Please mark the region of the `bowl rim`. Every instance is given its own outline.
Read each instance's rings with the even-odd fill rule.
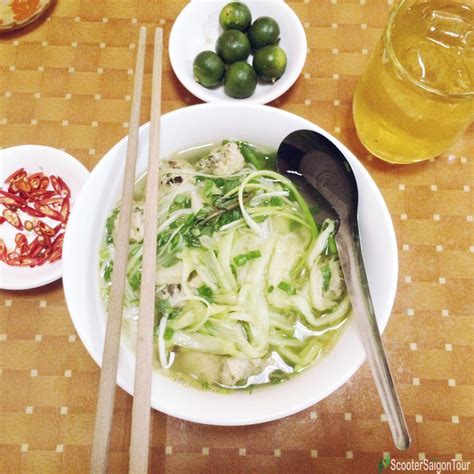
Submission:
[[[389,256],[393,274],[388,275],[386,283],[387,291],[384,295],[384,314],[378,314],[379,329],[382,333],[388,322],[395,298],[398,276],[398,252],[393,224],[387,207],[380,191],[368,172],[353,154],[333,136],[308,120],[286,111],[262,105],[227,103],[223,104],[200,104],[175,110],[162,116],[162,120],[170,120],[182,114],[186,120],[186,113],[196,113],[202,110],[215,111],[228,108],[241,108],[250,113],[258,113],[263,110],[276,116],[280,115],[282,119],[289,118],[298,121],[301,125],[320,132],[336,144],[350,161],[351,165],[364,175],[365,182],[370,188],[371,196],[376,198],[388,231],[387,240],[390,247]],[[298,397],[298,402],[294,401],[293,404],[260,416],[236,416],[231,413],[221,416],[210,415],[205,413],[187,413],[185,408],[174,405],[166,405],[158,394],[157,400],[152,399],[152,407],[176,418],[203,424],[230,426],[248,425],[272,421],[298,412],[320,401],[344,384],[360,367],[366,358],[362,351],[359,357],[351,358],[349,367],[345,366],[338,378],[320,390],[317,396]],[[64,246],[64,258],[65,266],[63,281],[66,300],[75,328],[89,353],[99,366],[101,365],[103,341],[92,346],[89,335],[80,324],[81,314],[74,310],[74,269],[69,269],[68,260],[77,250],[73,245],[74,238],[66,231]],[[124,137],[108,151],[96,168],[106,165],[118,148],[123,147],[128,137]],[[117,384],[133,396],[133,381],[123,377],[119,369],[117,377]],[[154,375],[160,376],[160,384],[165,379],[172,382],[172,387],[183,387],[183,393],[188,387],[155,372]],[[87,187],[85,186],[77,201],[77,208],[81,208],[80,201],[86,199]],[[192,388],[195,392],[204,393],[211,399],[216,394]],[[217,394],[218,397],[230,398],[244,394],[228,395]],[[149,122],[141,126],[141,132],[149,130]],[[345,332],[355,324],[352,319],[346,328]],[[95,169],[94,169],[88,184],[92,185]],[[272,387],[275,391],[286,383]],[[121,351],[125,344],[121,341]],[[75,221],[72,214],[71,222]],[[134,367],[134,354],[132,355]]]
[[[199,8],[198,4],[220,3],[225,4],[224,0],[190,0],[179,13],[173,24],[169,37],[168,48],[168,53],[171,65],[174,72],[179,81],[189,93],[207,103],[231,103],[266,104],[277,99],[291,88],[300,76],[306,62],[307,48],[307,40],[303,25],[295,11],[283,0],[247,0],[247,4],[258,3],[275,3],[286,10],[287,17],[287,21],[292,24],[292,33],[300,44],[297,51],[297,55],[295,59],[295,67],[291,70],[287,69],[283,77],[285,78],[284,82],[277,81],[266,93],[261,96],[253,95],[244,99],[237,99],[225,96],[221,97],[217,96],[213,93],[213,89],[207,89],[196,82],[192,76],[188,76],[185,71],[181,66],[175,50],[179,37],[177,31],[180,24],[188,14],[188,10],[195,8]],[[286,84],[282,87],[278,87],[279,84]]]

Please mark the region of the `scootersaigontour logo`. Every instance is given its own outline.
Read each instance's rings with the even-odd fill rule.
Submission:
[[[431,460],[427,459],[421,460],[399,460],[390,457],[390,454],[386,454],[383,458],[379,460],[378,467],[378,472],[381,473],[386,469],[392,472],[414,472],[418,471],[425,472],[433,472],[437,474],[441,474],[445,472],[450,472],[457,471],[461,472],[470,470],[471,465],[471,461],[465,461],[454,459],[443,461]]]

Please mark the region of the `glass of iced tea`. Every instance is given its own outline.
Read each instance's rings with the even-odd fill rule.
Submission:
[[[474,3],[470,0],[459,1],[449,0],[402,0],[392,9],[387,26],[372,55],[366,70],[356,86],[353,102],[353,114],[358,136],[364,145],[373,155],[392,163],[410,163],[432,158],[448,150],[464,132],[474,120]]]

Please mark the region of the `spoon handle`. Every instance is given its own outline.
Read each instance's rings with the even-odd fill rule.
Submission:
[[[342,221],[336,236],[336,240],[342,269],[355,316],[361,339],[372,374],[385,412],[395,445],[400,450],[406,450],[410,445],[410,437],[404,416],[396,390],[387,360],[378,328],[371,299],[364,265],[360,248],[357,229],[353,229],[346,223]]]

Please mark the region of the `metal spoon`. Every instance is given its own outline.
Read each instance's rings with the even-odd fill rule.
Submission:
[[[279,172],[294,182],[303,196],[310,204],[316,201],[321,209],[313,216],[320,225],[327,217],[335,221],[335,237],[342,269],[362,342],[396,447],[402,451],[410,446],[410,436],[385,354],[377,324],[372,303],[360,245],[357,215],[358,201],[358,188],[351,167],[340,150],[328,139],[315,131],[299,130],[288,135],[279,147],[277,161]]]

